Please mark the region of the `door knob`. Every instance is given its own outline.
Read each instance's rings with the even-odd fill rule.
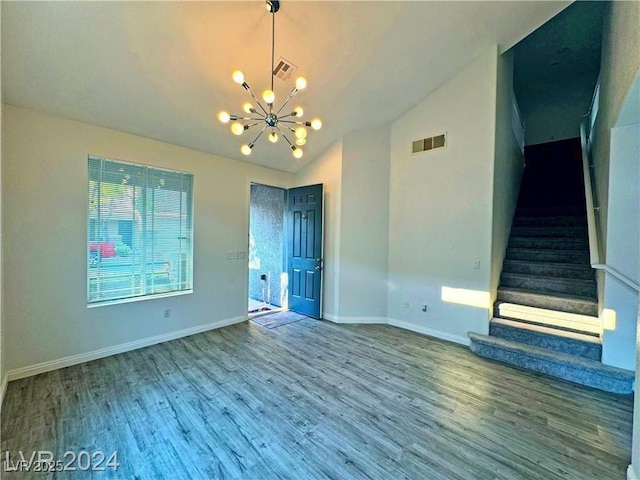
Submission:
[[[322,267],[320,266],[316,266],[315,269],[317,271],[321,271]]]

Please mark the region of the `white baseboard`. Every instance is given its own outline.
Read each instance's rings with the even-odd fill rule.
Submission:
[[[6,376],[8,381],[15,380],[47,372],[122,353],[180,338],[242,322],[247,320],[247,316],[238,316],[206,324],[139,340],[97,350],[81,354],[75,355],[24,367],[9,371]],[[2,392],[4,395],[4,388]]]
[[[470,338],[444,332],[413,324],[405,321],[389,318],[388,320],[388,324],[393,326],[423,334],[433,337],[464,345],[470,346]]]
[[[469,346],[470,342],[469,338],[440,331],[421,326],[408,322],[391,318],[381,317],[343,317],[325,313],[323,318],[334,323],[343,324],[385,324],[412,331],[448,341],[464,345]]]
[[[39,374],[130,351],[168,341],[219,328],[242,322],[247,320],[247,316],[238,316],[199,326],[185,329],[139,340],[85,353],[15,369],[7,372],[0,385],[0,403],[4,398],[7,382]],[[469,338],[438,331],[407,322],[383,317],[341,317],[325,313],[324,318],[335,323],[352,324],[386,324],[456,343],[469,346]]]
[[[635,470],[634,465],[632,464],[630,464],[627,469],[627,480],[640,480],[640,477],[637,476]]]
[[[337,320],[337,316],[324,312],[322,314],[322,318],[329,321],[336,323],[338,323]]]
[[[381,324],[386,325],[388,322],[386,317],[346,317],[342,316],[338,317],[333,315],[325,314],[324,318],[335,323],[346,324]]]

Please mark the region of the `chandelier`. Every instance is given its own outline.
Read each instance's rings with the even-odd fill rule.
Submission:
[[[240,135],[255,126],[262,126],[262,128],[252,141],[241,146],[241,154],[250,155],[255,144],[265,131],[269,130],[267,137],[272,143],[276,143],[280,136],[285,139],[292,151],[293,156],[297,159],[302,158],[303,150],[299,147],[306,143],[307,131],[305,127],[310,127],[314,130],[319,130],[322,126],[321,120],[317,118],[310,121],[302,121],[298,120],[303,114],[302,107],[296,107],[290,112],[282,114],[281,113],[290,100],[306,87],[308,81],[303,77],[297,78],[289,96],[279,108],[275,111],[274,74],[275,18],[275,14],[279,9],[281,3],[277,0],[266,0],[267,11],[272,14],[271,74],[271,88],[263,92],[262,97],[265,103],[266,107],[258,100],[246,82],[243,73],[237,70],[232,73],[233,80],[244,88],[251,96],[257,105],[257,110],[249,101],[243,105],[243,111],[250,116],[232,115],[225,111],[219,112],[218,118],[221,122],[226,124],[231,121],[231,130],[233,134]],[[285,132],[293,133],[295,144],[290,141]]]

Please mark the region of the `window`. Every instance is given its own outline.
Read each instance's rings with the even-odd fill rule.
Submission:
[[[90,156],[88,160],[89,179],[88,210],[87,285],[89,304],[190,290],[193,288],[193,211],[193,174],[177,172]]]

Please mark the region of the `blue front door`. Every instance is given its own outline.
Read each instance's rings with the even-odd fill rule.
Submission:
[[[290,310],[316,318],[321,318],[322,246],[322,212],[323,184],[295,188],[288,190],[288,226],[288,265],[289,287],[288,301]]]

